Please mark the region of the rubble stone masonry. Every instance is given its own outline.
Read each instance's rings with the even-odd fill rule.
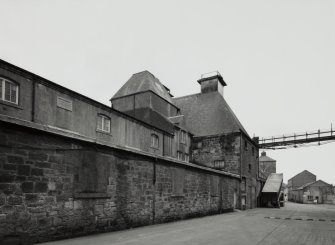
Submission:
[[[234,199],[240,195],[240,179],[204,169],[187,166],[174,161],[169,161],[77,140],[0,121],[0,241],[10,244],[19,241],[26,243],[34,243],[102,232],[111,231],[193,217],[219,213],[234,209]]]

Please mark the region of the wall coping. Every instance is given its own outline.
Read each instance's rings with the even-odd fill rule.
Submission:
[[[187,162],[177,160],[171,157],[155,155],[151,153],[142,151],[138,149],[130,147],[114,144],[106,141],[98,140],[94,138],[88,137],[72,131],[52,126],[35,123],[29,121],[16,118],[5,115],[0,115],[0,121],[21,126],[32,129],[42,131],[64,137],[86,142],[93,143],[98,145],[105,146],[112,148],[129,152],[145,156],[170,162],[180,165],[218,174],[232,177],[240,179],[240,175],[234,174],[224,171],[217,170],[202,166]]]

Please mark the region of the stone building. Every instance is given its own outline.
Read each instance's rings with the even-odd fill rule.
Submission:
[[[150,73],[146,71],[133,75],[128,81],[111,99],[112,106],[107,106],[0,59],[0,240],[13,239],[38,242],[105,231],[110,231],[229,211],[235,208],[254,208],[260,188],[260,181],[258,177],[258,145],[248,134],[223,98],[223,88],[226,84],[219,74],[199,80],[202,93],[185,97],[173,98],[169,89]]]
[[[311,183],[316,181],[316,175],[315,175],[310,172],[306,170],[305,170],[288,180],[287,189],[288,187],[288,199],[289,201],[293,201],[294,199],[293,193],[292,191],[306,184]]]
[[[224,98],[224,88],[227,84],[219,73],[197,80],[201,87],[201,93],[189,95],[172,99],[180,109],[185,121],[185,125],[193,135],[191,146],[192,161],[197,164],[225,171],[239,175],[241,180],[240,190],[241,194],[240,201],[242,206],[246,208],[251,208],[256,207],[259,194],[261,188],[258,177],[258,145],[256,141],[250,137]],[[234,189],[234,196],[237,200],[238,189]]]
[[[305,184],[299,187],[292,190],[292,201],[300,203],[311,204],[317,203],[318,204],[328,203],[329,200],[332,205],[333,195],[333,186],[321,180],[318,180],[313,182]]]
[[[265,154],[267,153],[263,151],[261,154],[261,156],[259,158],[259,176],[262,178],[267,179],[268,176],[272,173],[276,173],[276,160],[275,160]]]

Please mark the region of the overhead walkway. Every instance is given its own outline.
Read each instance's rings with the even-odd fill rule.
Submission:
[[[259,149],[284,149],[294,147],[294,148],[299,147],[305,144],[314,143],[316,142],[319,145],[323,144],[327,142],[335,140],[335,131],[331,124],[331,128],[326,130],[318,130],[309,132],[299,133],[295,133],[278,136],[269,137],[265,138],[259,139]]]

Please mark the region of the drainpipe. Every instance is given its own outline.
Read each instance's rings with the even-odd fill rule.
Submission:
[[[133,98],[133,110],[134,114],[133,112],[134,116],[133,114],[134,118],[136,118],[135,112],[136,110],[135,106],[136,107],[135,105],[136,101],[135,103],[136,100],[135,99],[136,95],[134,95]]]
[[[162,139],[163,137],[162,148],[162,155],[165,156],[165,143],[164,139],[165,137],[165,133],[161,134],[163,135]]]
[[[157,157],[156,157],[153,163],[153,193],[152,197],[153,195],[152,202],[152,213],[153,217],[152,219],[152,223],[155,224],[155,205],[156,189],[156,164],[158,161]]]
[[[37,77],[33,76],[32,81],[32,103],[31,107],[32,105],[31,114],[31,121],[34,122],[35,122],[35,105],[36,89],[36,78]]]
[[[243,146],[242,148],[243,142],[242,137],[242,133],[240,133],[240,179],[242,182],[242,150]]]
[[[239,201],[240,205],[239,205],[241,209],[243,209],[242,204],[242,193],[241,189],[242,183],[242,159],[243,161],[242,156],[242,152],[243,146],[242,148],[243,143],[242,136],[243,135],[241,131],[240,132],[240,192],[239,190],[240,195],[240,199]]]

